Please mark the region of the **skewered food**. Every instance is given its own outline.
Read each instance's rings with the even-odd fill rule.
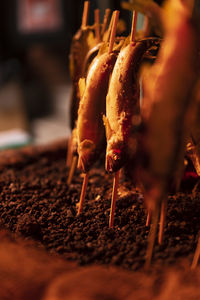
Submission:
[[[139,41],[135,44],[131,43],[121,50],[114,68],[109,86],[108,94],[106,100],[106,117],[104,117],[104,121],[106,129],[107,142],[106,159],[106,170],[109,172],[117,172],[122,166],[127,158],[129,138],[131,134],[133,116],[139,114],[139,105],[140,107],[139,99],[140,95],[139,78],[139,68],[145,52],[155,43],[156,39],[144,39],[146,40]]]
[[[178,18],[166,19],[165,26],[165,36],[159,53],[156,62],[150,70],[149,75],[144,82],[144,94],[142,110],[142,115],[146,128],[146,133],[143,138],[143,151],[146,151],[144,172],[142,180],[144,185],[144,195],[146,204],[149,212],[153,212],[153,222],[150,234],[149,250],[147,254],[148,258],[148,262],[150,262],[155,238],[160,208],[161,210],[161,217],[159,239],[160,244],[162,241],[167,201],[167,197],[170,186],[175,181],[175,177],[179,177],[182,167],[185,150],[187,133],[190,125],[188,122],[188,114],[190,110],[193,90],[197,77],[197,70],[196,66],[197,52],[196,30],[191,21],[191,16],[185,4],[178,0],[173,2],[169,2],[168,13],[171,9],[173,14]]]
[[[94,61],[91,67],[86,80],[86,84],[85,91],[81,100],[78,112],[77,128],[78,138],[78,146],[79,160],[78,164],[83,172],[87,172],[90,168],[94,161],[98,156],[103,147],[105,138],[102,116],[105,111],[105,102],[106,96],[110,73],[111,73],[117,57],[117,53],[105,53],[97,57]]]
[[[138,160],[139,166],[133,172],[142,181],[145,201],[148,211],[148,224],[153,214],[153,223],[150,231],[149,245],[147,253],[147,263],[150,263],[154,245],[158,221],[160,214],[160,221],[159,244],[162,240],[167,206],[167,194],[173,182],[174,186],[180,178],[183,167],[183,162],[189,126],[191,125],[189,115],[192,109],[192,96],[197,77],[197,69],[195,63],[198,57],[197,31],[194,25],[192,17],[192,6],[178,0],[173,2],[169,0],[167,14],[163,8],[158,9],[157,22],[160,22],[160,28],[164,38],[156,61],[143,78],[143,88],[144,96],[140,103],[139,68],[148,51],[158,40],[154,38],[143,39],[136,42],[131,39],[128,44],[126,42],[118,57],[112,61],[110,52],[99,55],[95,58],[97,48],[89,54],[85,64],[86,84],[84,79],[79,80],[81,88],[85,85],[83,96],[79,106],[77,127],[78,145],[78,166],[85,173],[82,194],[85,194],[88,178],[88,172],[104,146],[104,132],[102,122],[102,116],[105,112],[105,97],[106,99],[106,116],[104,116],[104,124],[106,128],[107,147],[106,152],[106,171],[111,172],[116,172],[113,192],[115,200],[111,202],[113,208],[115,205],[119,175],[118,170],[131,158],[140,156]],[[143,0],[138,0],[142,9],[146,9],[146,5]],[[113,225],[114,210],[111,209],[111,228]],[[148,5],[157,9],[158,7],[149,0]],[[114,41],[111,33],[111,41],[109,46],[112,50]],[[136,134],[136,128],[139,123],[141,132]],[[178,16],[169,20],[168,15],[171,10],[172,16]],[[106,98],[107,88],[108,93]]]
[[[78,211],[78,215],[82,212],[83,204],[85,197],[88,179],[88,171],[96,159],[98,154],[100,154],[100,150],[103,146],[104,134],[104,130],[102,120],[102,116],[105,111],[105,102],[106,96],[110,75],[113,69],[117,56],[117,52],[113,52],[114,41],[116,33],[116,29],[119,15],[119,11],[115,11],[113,14],[113,22],[108,48],[105,53],[98,56],[93,63],[88,74],[86,87],[82,98],[79,107],[77,126],[78,140],[79,166],[85,174],[84,177]],[[96,78],[96,71],[99,72]]]
[[[165,191],[169,187],[169,183],[173,180],[174,171],[178,169],[181,161],[185,146],[185,140],[187,113],[191,104],[191,98],[197,75],[196,65],[197,53],[196,34],[194,26],[191,23],[184,5],[177,0],[173,8],[177,10],[177,19],[170,22],[166,29],[166,35],[156,61],[152,68],[148,77],[144,82],[144,93],[142,111],[146,124],[146,134],[144,138],[144,143],[149,155],[149,177],[155,178],[159,185],[165,186]],[[149,207],[154,206],[150,199],[148,203]]]

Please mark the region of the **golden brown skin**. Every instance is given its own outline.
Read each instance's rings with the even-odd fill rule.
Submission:
[[[148,48],[150,48],[155,41],[154,39],[147,39],[136,43],[137,44],[131,43],[121,50],[116,62],[112,75],[106,100],[106,117],[103,119],[106,127],[107,142],[106,159],[106,170],[109,172],[115,172],[121,168],[127,158],[127,154],[129,139],[134,126],[134,116],[139,115],[139,98],[140,94],[139,79],[139,68],[144,54]]]
[[[83,172],[87,172],[98,157],[104,146],[105,136],[105,132],[102,117],[105,112],[105,103],[109,80],[110,75],[112,71],[117,57],[117,53],[110,53],[112,54],[106,53],[96,57],[91,66],[87,77],[85,90],[82,98],[80,102],[78,113],[77,127],[78,145],[78,151],[79,157],[78,166]]]

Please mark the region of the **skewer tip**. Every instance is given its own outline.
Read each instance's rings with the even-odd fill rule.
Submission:
[[[82,19],[82,23],[81,28],[83,29],[87,26],[89,11],[90,1],[85,1],[84,4]]]
[[[133,11],[132,26],[131,31],[130,42],[134,44],[135,44],[135,35],[136,31],[137,19],[138,13],[135,11]]]
[[[118,170],[115,174],[113,182],[113,188],[112,195],[111,206],[110,215],[109,224],[109,228],[113,228],[114,224],[114,218],[116,203],[118,189],[119,181],[119,172]]]
[[[193,259],[192,265],[191,266],[191,270],[194,270],[197,266],[200,256],[200,236],[199,236],[197,245]]]
[[[81,193],[80,200],[78,206],[78,211],[77,215],[80,215],[82,213],[84,201],[85,200],[85,196],[87,187],[88,179],[88,173],[85,173],[84,175],[84,179],[83,181]]]
[[[148,245],[147,249],[146,256],[145,268],[148,270],[151,264],[153,253],[153,251],[155,243],[157,230],[158,224],[159,213],[159,209],[158,205],[157,205],[153,213],[152,219],[153,218],[149,234],[148,241]]]
[[[109,44],[109,48],[108,53],[111,53],[113,48],[115,38],[116,34],[117,23],[118,21],[119,16],[119,12],[117,9],[115,12],[114,10],[113,16],[113,20],[111,34]]]

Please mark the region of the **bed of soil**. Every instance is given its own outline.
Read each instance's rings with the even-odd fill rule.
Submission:
[[[145,226],[146,216],[142,195],[132,182],[121,180],[116,208],[115,223],[113,230],[108,227],[112,188],[112,176],[105,173],[103,167],[96,166],[91,170],[83,212],[80,216],[76,215],[83,178],[77,170],[71,185],[67,186],[66,182],[68,171],[65,165],[66,155],[66,144],[50,150],[45,149],[41,151],[34,150],[21,152],[15,152],[15,158],[11,155],[0,157],[0,214],[1,226],[28,239],[33,239],[40,243],[51,253],[59,253],[64,259],[76,261],[80,265],[96,264],[107,265],[116,265],[126,269],[135,270],[142,268],[144,264],[149,228]],[[156,243],[153,260],[154,265],[165,265],[174,264],[179,258],[187,258],[191,263],[196,245],[200,226],[200,199],[197,188],[195,193],[190,190],[178,193],[169,197],[164,242],[160,247]]]

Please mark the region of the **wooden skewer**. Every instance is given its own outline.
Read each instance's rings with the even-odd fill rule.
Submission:
[[[101,35],[102,37],[105,32],[108,22],[111,11],[111,9],[106,9],[103,22],[101,31]]]
[[[106,36],[105,42],[108,43],[110,39],[111,32],[114,18],[114,13],[113,11],[112,15],[109,26],[108,31],[107,38]]]
[[[112,199],[111,203],[111,207],[109,223],[109,227],[112,228],[114,224],[114,216],[116,204],[117,193],[118,189],[119,181],[119,172],[118,170],[115,174],[113,184]]]
[[[85,173],[84,176],[84,178],[82,186],[81,194],[79,203],[78,212],[78,216],[81,212],[82,214],[84,199],[85,201],[85,197],[88,181],[88,173]]]
[[[101,38],[100,35],[100,11],[99,9],[95,9],[94,13],[95,25],[95,35],[98,42],[99,42]]]
[[[163,240],[164,229],[166,216],[167,210],[167,196],[162,202],[161,206],[160,221],[159,229],[158,240],[159,245],[161,245]]]
[[[132,23],[131,34],[130,38],[130,42],[135,43],[135,36],[136,30],[137,20],[137,16],[138,14],[135,10],[133,13]]]
[[[89,11],[90,1],[85,1],[84,4],[83,14],[82,17],[82,23],[81,28],[83,29],[87,26]]]
[[[153,253],[154,246],[156,238],[157,229],[158,225],[159,213],[159,207],[157,204],[155,210],[153,213],[153,218],[149,234],[148,243],[147,251],[146,256],[146,258],[145,267],[148,268],[150,267]]]
[[[109,48],[108,53],[111,53],[113,48],[115,37],[116,33],[116,29],[119,16],[119,11],[117,10],[115,11],[114,12],[113,23],[112,28],[111,35],[109,43]]]
[[[72,136],[71,136],[68,141],[67,149],[66,160],[66,167],[70,167],[72,158]]]
[[[76,169],[78,160],[78,156],[76,155],[74,155],[72,159],[72,162],[70,168],[68,177],[67,181],[67,185],[70,185],[74,174]]]
[[[193,261],[191,267],[192,270],[196,268],[200,257],[200,236],[198,239],[198,242],[195,252],[193,259]]]
[[[149,210],[147,214],[146,225],[147,227],[150,226],[151,220],[151,213]]]

